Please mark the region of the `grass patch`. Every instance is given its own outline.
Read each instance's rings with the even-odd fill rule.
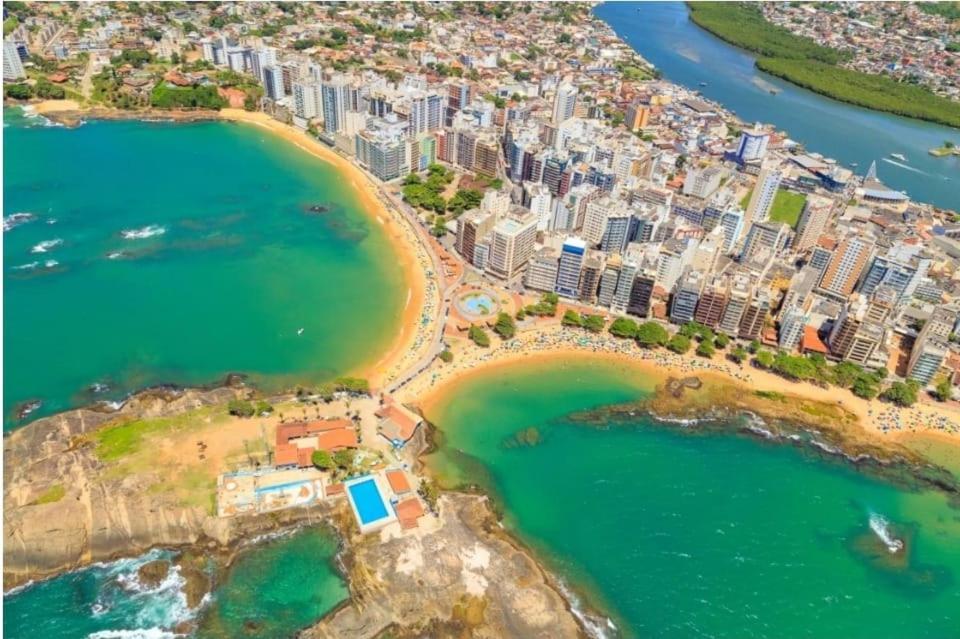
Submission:
[[[207,417],[225,418],[222,407],[216,409],[207,407],[170,417],[134,420],[104,427],[96,431],[93,435],[97,456],[104,461],[115,461],[140,451],[144,443],[151,436],[169,434],[206,424]]]
[[[758,397],[765,399],[779,401],[784,401],[786,396],[782,393],[774,391],[766,391],[758,390],[753,393]]]
[[[790,192],[782,189],[778,189],[773,202],[769,215],[770,221],[782,222],[788,224],[791,228],[796,229],[806,201],[806,196],[802,194]]]
[[[60,501],[65,496],[66,492],[65,487],[61,484],[55,484],[49,488],[36,499],[32,503],[32,505],[38,505],[54,503]]]

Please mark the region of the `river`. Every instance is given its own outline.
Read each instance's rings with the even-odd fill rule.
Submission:
[[[936,158],[928,154],[928,149],[942,145],[948,138],[960,144],[960,130],[854,107],[816,94],[759,71],[754,66],[754,56],[717,38],[690,21],[685,4],[677,2],[658,3],[605,3],[595,8],[595,14],[609,25],[643,57],[658,68],[668,80],[695,89],[733,111],[744,121],[757,121],[774,124],[808,149],[836,159],[847,166],[857,162],[856,172],[865,173],[871,161],[877,161],[878,175],[888,186],[905,191],[916,200],[960,211],[960,157]],[[906,164],[889,158],[890,153],[902,153],[907,159]]]

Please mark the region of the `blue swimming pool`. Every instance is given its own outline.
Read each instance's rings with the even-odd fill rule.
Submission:
[[[375,522],[388,516],[387,508],[374,480],[370,478],[353,484],[348,487],[350,495],[363,526]]]

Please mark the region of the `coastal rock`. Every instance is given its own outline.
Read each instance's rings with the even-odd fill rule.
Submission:
[[[357,639],[387,635],[395,637],[446,636],[556,638],[583,636],[583,631],[565,601],[530,555],[501,531],[485,497],[446,493],[440,500],[440,525],[434,530],[385,540],[352,537],[343,560],[348,572],[352,601],[318,624],[300,634],[309,639]]]
[[[170,566],[169,562],[161,559],[149,562],[141,566],[138,570],[138,580],[144,586],[151,589],[156,587],[169,575]]]
[[[122,477],[113,476],[95,454],[86,436],[119,416],[142,417],[165,416],[204,406],[222,403],[235,396],[238,391],[220,388],[209,391],[193,390],[180,391],[150,390],[130,398],[118,412],[107,413],[84,408],[44,418],[17,430],[4,439],[4,587],[8,588],[33,578],[40,578],[92,562],[139,554],[151,547],[192,544],[201,538],[208,513],[204,507],[186,507],[147,490],[157,479],[148,472]],[[53,502],[37,503],[37,497],[58,484],[65,488],[65,496]]]

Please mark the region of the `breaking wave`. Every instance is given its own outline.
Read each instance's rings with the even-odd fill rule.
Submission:
[[[31,248],[31,253],[45,253],[63,244],[63,240],[59,238],[42,241]]]
[[[17,212],[3,218],[3,231],[6,232],[11,230],[16,227],[36,220],[37,216],[31,213],[25,212]]]
[[[164,234],[167,231],[165,227],[158,225],[149,225],[139,229],[129,229],[121,231],[121,236],[125,239],[131,240],[144,239]]]
[[[874,533],[884,544],[890,553],[895,553],[901,551],[904,545],[902,540],[896,538],[890,530],[890,525],[887,519],[876,513],[871,513],[869,519],[869,526]]]

